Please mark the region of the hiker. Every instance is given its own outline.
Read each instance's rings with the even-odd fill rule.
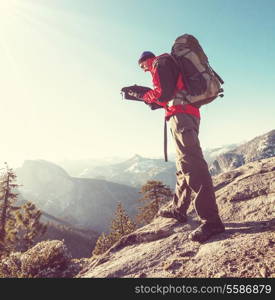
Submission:
[[[156,57],[151,51],[145,51],[141,55],[138,61],[139,66],[146,72],[151,72],[154,89],[150,90],[143,95],[133,95],[149,104],[157,104],[162,106],[165,110],[165,118],[169,123],[176,149],[176,177],[177,181],[171,207],[159,210],[158,215],[167,218],[174,218],[183,223],[187,222],[187,210],[191,201],[191,193],[193,190],[196,194],[194,202],[196,211],[202,223],[202,224],[189,235],[189,238],[194,241],[203,242],[218,233],[224,232],[225,228],[219,216],[212,180],[209,172],[207,163],[204,159],[198,136],[199,132],[200,118],[200,114],[199,105],[192,105],[187,102],[179,91],[184,91],[185,87],[181,73],[171,55],[165,54]]]

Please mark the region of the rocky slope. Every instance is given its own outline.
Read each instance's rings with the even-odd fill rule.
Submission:
[[[189,224],[181,225],[174,221],[158,217],[150,224],[139,229],[133,233],[123,238],[106,253],[100,257],[92,258],[88,264],[77,276],[82,277],[275,277],[274,247],[275,241],[275,213],[274,209],[275,199],[275,157],[247,164],[236,170],[228,172],[214,178],[217,198],[221,216],[226,226],[226,232],[217,236],[202,244],[188,240],[187,236],[198,224],[192,208],[190,212]]]
[[[149,224],[122,238],[103,255],[87,259],[73,260],[63,243],[59,241],[42,242],[23,254],[15,253],[0,263],[0,276],[6,276],[15,277],[19,275],[25,277],[67,277],[88,278],[119,277],[172,277],[192,278],[201,277],[275,277],[274,247],[275,243],[275,213],[274,209],[275,199],[275,158],[270,158],[247,164],[235,170],[224,173],[214,178],[217,200],[221,215],[226,227],[226,231],[202,244],[188,240],[188,235],[199,223],[192,207],[190,207],[188,224],[182,225],[173,220],[157,217]]]
[[[18,177],[18,183],[23,185],[19,190],[24,198],[35,203],[38,208],[56,217],[63,219],[73,225],[79,227],[83,227],[100,232],[108,229],[116,208],[118,202],[120,201],[130,216],[135,215],[138,203],[137,200],[140,196],[137,189],[132,187],[102,180],[96,179],[75,178],[70,176],[60,167],[52,163],[41,160],[25,161],[22,167],[16,170]]]
[[[247,163],[261,159],[275,156],[275,129],[265,134],[255,138],[249,142],[245,143],[234,149],[220,155],[214,160],[210,166],[210,171],[211,175],[216,175],[236,168]]]
[[[62,241],[54,240],[50,241],[44,241],[39,243],[24,253],[16,252],[12,253],[9,257],[0,260],[0,278],[62,278],[71,277],[78,273],[81,269],[81,260],[75,261]]]

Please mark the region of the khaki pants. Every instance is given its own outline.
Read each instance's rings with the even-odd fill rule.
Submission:
[[[174,205],[180,213],[186,213],[191,201],[191,194],[192,190],[196,193],[196,197],[194,201],[196,211],[198,215],[203,223],[207,222],[211,223],[220,222],[212,180],[209,172],[207,163],[204,159],[198,136],[199,130],[200,120],[192,115],[184,114],[178,114],[171,117],[169,122],[171,131],[176,147],[176,156],[177,180],[173,202]]]

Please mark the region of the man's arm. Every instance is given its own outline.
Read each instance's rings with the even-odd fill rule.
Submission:
[[[167,102],[173,98],[175,93],[178,75],[179,71],[173,60],[168,56],[158,58],[157,64],[155,70],[153,74],[153,79],[154,89],[149,91],[144,95],[143,99],[148,103],[157,102],[155,103]]]

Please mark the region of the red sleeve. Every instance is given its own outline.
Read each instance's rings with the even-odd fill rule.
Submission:
[[[143,97],[143,100],[148,103],[154,102],[160,105],[165,107],[167,102],[173,98],[177,88],[177,82],[179,77],[179,73],[177,68],[173,60],[171,60],[169,56],[163,56],[162,58],[160,57],[156,63],[155,67],[151,70],[153,84],[154,88],[146,93]]]
[[[157,70],[154,70],[152,73],[152,79],[154,87],[155,88],[151,90],[144,94],[143,99],[144,101],[148,103],[152,103],[154,102],[160,105],[165,106],[166,103],[157,101],[160,97],[162,93],[162,89],[160,83],[159,76]]]

